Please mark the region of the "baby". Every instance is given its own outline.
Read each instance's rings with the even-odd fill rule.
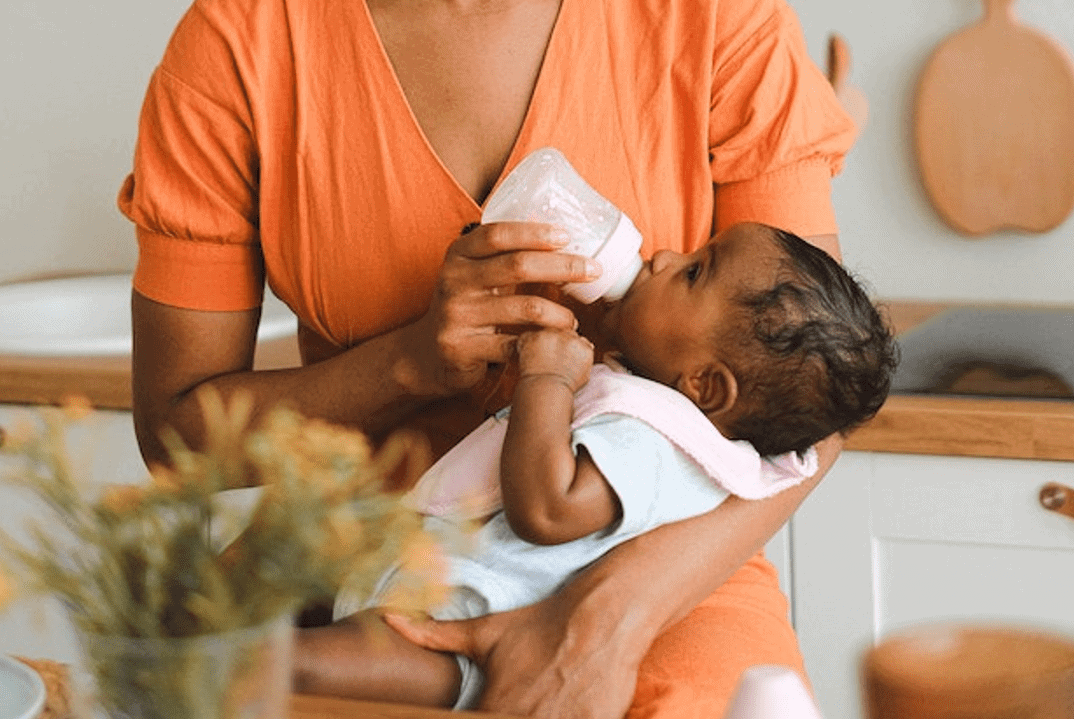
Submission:
[[[896,361],[892,335],[861,287],[830,256],[794,235],[764,225],[740,224],[727,229],[693,254],[660,252],[644,267],[624,298],[610,307],[602,323],[618,352],[614,360],[594,366],[592,343],[575,333],[548,330],[523,334],[518,341],[519,377],[511,407],[490,419],[447,454],[423,477],[411,497],[429,516],[429,525],[492,513],[478,533],[475,551],[449,558],[450,601],[433,613],[439,619],[466,618],[528,605],[555,591],[575,573],[620,543],[657,526],[711,511],[731,493],[749,500],[769,496],[814,474],[817,467],[813,444],[834,433],[844,433],[873,416],[885,400]],[[296,653],[297,689],[376,700],[472,708],[480,696],[482,677],[469,660],[419,648],[389,629],[380,641],[365,636],[361,619],[390,603],[391,592],[406,582],[394,573],[383,578],[373,603],[338,598],[335,615],[349,620],[300,633]]]

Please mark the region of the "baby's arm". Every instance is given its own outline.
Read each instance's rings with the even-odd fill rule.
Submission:
[[[620,511],[617,496],[584,449],[575,457],[570,444],[574,394],[587,381],[593,358],[593,346],[574,332],[543,330],[524,334],[518,340],[520,376],[514,395],[501,457],[501,484],[505,516],[512,529],[524,540],[537,544],[556,544],[576,539],[608,526],[617,519]]]

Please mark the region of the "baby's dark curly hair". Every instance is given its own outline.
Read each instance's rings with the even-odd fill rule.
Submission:
[[[747,439],[763,457],[804,450],[835,432],[844,434],[874,416],[886,399],[899,355],[891,330],[859,283],[830,255],[791,233],[771,227],[774,241],[785,253],[775,286],[740,297],[744,323],[736,341],[742,343],[741,359],[729,363],[739,385],[739,400],[745,404],[727,430],[733,439]]]

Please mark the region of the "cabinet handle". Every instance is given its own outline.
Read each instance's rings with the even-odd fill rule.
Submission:
[[[1058,483],[1048,483],[1041,488],[1039,495],[1039,501],[1044,508],[1074,518],[1074,490]]]

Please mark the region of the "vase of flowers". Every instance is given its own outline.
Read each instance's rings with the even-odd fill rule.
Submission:
[[[249,719],[285,719],[289,697],[293,628],[291,615],[286,614],[257,626],[184,638],[162,637],[149,638],[79,632],[90,675],[95,679],[93,704],[110,719],[183,719],[191,717]]]
[[[268,719],[285,716],[290,686],[293,613],[308,599],[334,596],[341,589],[369,594],[384,571],[399,562],[415,577],[412,610],[425,609],[440,598],[438,539],[423,531],[421,518],[388,489],[388,477],[417,474],[427,466],[425,444],[413,435],[395,435],[376,452],[364,435],[279,408],[256,427],[251,427],[252,401],[240,396],[227,403],[213,392],[200,395],[206,435],[202,450],[192,450],[172,431],[162,435],[171,457],[168,466],[151,467],[146,483],[93,489],[84,485],[68,457],[65,439],[71,424],[92,421],[84,405],[46,409],[1,434],[0,451],[7,456],[5,480],[26,488],[45,502],[50,520],[27,528],[27,542],[0,536],[20,592],[56,595],[67,610],[82,645],[86,668],[94,683],[91,701],[97,712],[114,719]],[[262,484],[263,488],[252,509],[242,510],[219,500],[224,489]]]

